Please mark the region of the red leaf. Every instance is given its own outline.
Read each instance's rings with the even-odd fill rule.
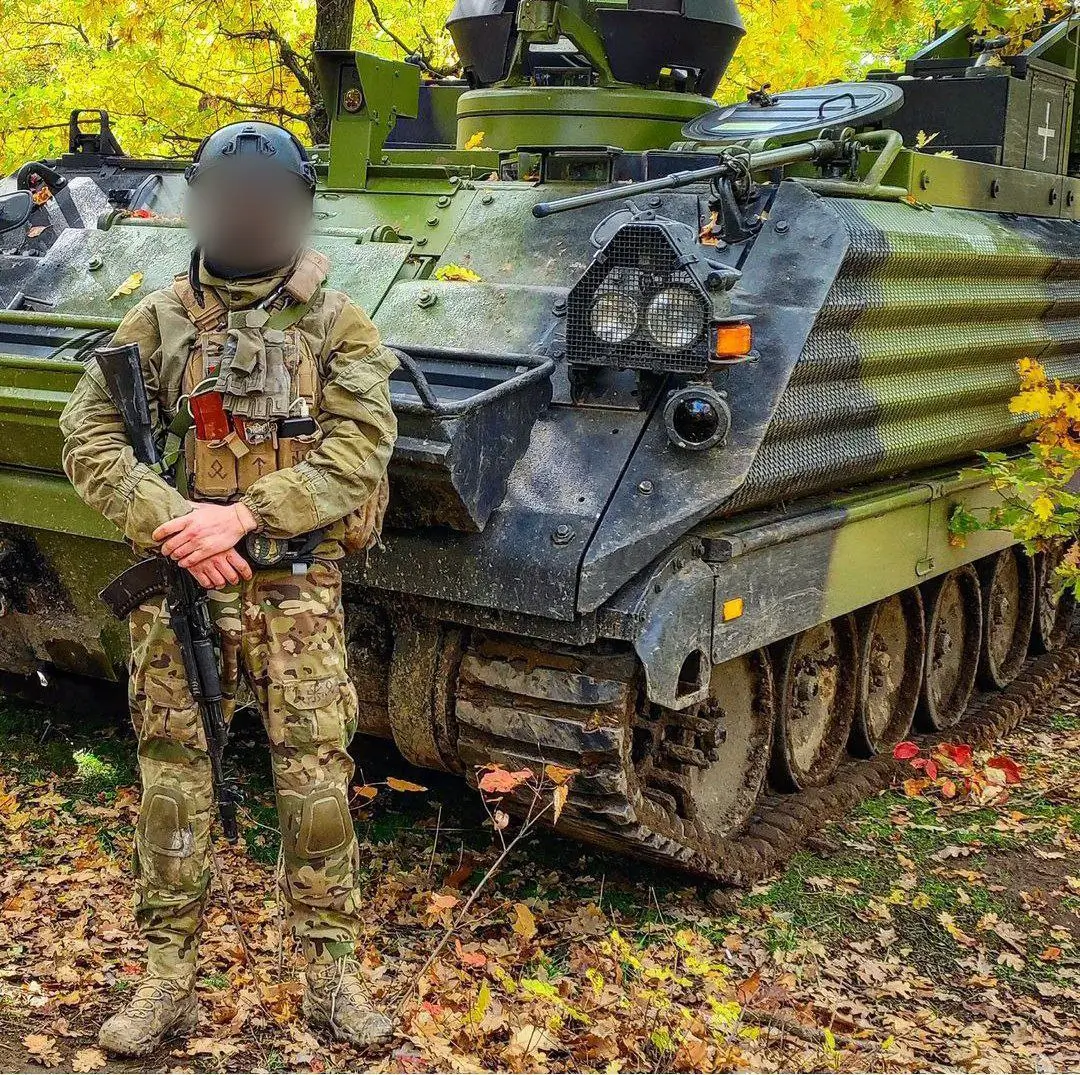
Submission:
[[[953,780],[946,778],[942,781],[941,790],[941,794],[944,799],[952,799],[956,797],[958,791],[957,786]]]
[[[150,210],[141,208],[130,211],[129,215],[134,218],[143,219],[148,219],[152,218],[154,214]]]
[[[938,768],[936,762],[932,759],[927,759],[925,766],[925,774],[931,779],[936,779],[938,772]]]
[[[919,747],[914,743],[910,741],[904,741],[897,744],[893,749],[893,757],[898,760],[907,760],[913,758],[919,754]]]
[[[478,782],[480,790],[488,794],[501,794],[510,793],[534,777],[533,771],[527,769],[511,772],[498,766],[489,766]]]
[[[954,764],[962,769],[971,766],[973,754],[972,747],[967,744],[942,743],[938,746],[937,750]]]
[[[1007,784],[1012,784],[1020,782],[1021,776],[1019,766],[1010,758],[1006,756],[997,756],[987,760],[987,766],[1001,770],[1005,775]]]
[[[486,956],[481,952],[464,950],[459,939],[455,939],[456,953],[463,964],[473,967],[485,967],[488,961]]]

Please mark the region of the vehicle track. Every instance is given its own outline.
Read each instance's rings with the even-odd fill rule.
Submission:
[[[907,766],[887,752],[866,761],[848,756],[828,785],[785,795],[766,790],[748,823],[738,832],[720,839],[711,837],[677,794],[696,764],[691,748],[674,744],[674,772],[666,771],[669,790],[658,789],[648,776],[653,752],[640,750],[643,704],[633,654],[526,645],[523,640],[477,634],[466,648],[459,669],[456,707],[459,755],[474,782],[476,767],[495,762],[517,769],[552,763],[579,769],[558,829],[568,835],[663,866],[674,866],[732,886],[752,883],[781,866],[824,824],[840,819],[863,800],[887,788]],[[976,695],[959,721],[945,732],[911,736],[923,747],[950,740],[985,748],[1012,732],[1061,684],[1080,670],[1080,647],[1074,632],[1060,650],[1030,659],[1006,689]]]

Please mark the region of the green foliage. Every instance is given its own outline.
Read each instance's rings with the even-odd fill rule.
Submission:
[[[985,463],[981,473],[990,479],[1002,501],[978,516],[958,506],[950,518],[950,530],[956,543],[962,544],[966,536],[979,530],[1010,530],[1030,555],[1044,551],[1052,556],[1060,585],[1080,597],[1080,546],[1075,543],[1080,524],[1080,498],[1072,487],[1080,465],[1080,390],[1070,384],[1050,379],[1041,365],[1027,358],[1019,361],[1020,389],[1009,409],[1032,419],[1031,430],[1035,438],[1024,453],[1017,455],[994,452],[981,453]]]
[[[146,156],[189,156],[203,136],[223,123],[248,116],[284,123],[309,142],[325,140],[325,123],[311,62],[318,18],[324,22],[341,6],[328,0],[181,0],[165,4],[152,0],[105,0],[93,5],[77,0],[56,0],[45,8],[31,0],[5,0],[0,6],[0,170],[9,171],[24,161],[64,151],[68,113],[75,108],[107,108],[126,152]],[[999,4],[966,0],[745,0],[741,5],[749,31],[717,96],[729,101],[766,82],[782,89],[858,76],[871,67],[894,64],[933,36],[939,27],[972,22],[979,28],[1004,28],[1023,41],[1023,30],[1043,20],[1044,5],[1030,0]],[[429,76],[452,73],[458,61],[443,24],[453,0],[359,0],[353,21],[352,46],[384,55],[418,54]]]

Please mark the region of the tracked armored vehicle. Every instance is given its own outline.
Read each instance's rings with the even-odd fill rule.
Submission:
[[[352,52],[321,53],[318,72],[333,124],[330,145],[319,148],[316,245],[332,258],[332,281],[366,307],[402,361],[391,388],[400,426],[384,546],[347,563],[345,598],[352,671],[361,699],[360,731],[393,740],[407,760],[474,779],[479,764],[560,765],[579,769],[559,828],[588,841],[715,876],[730,876],[732,856],[784,794],[829,787],[835,773],[869,772],[909,730],[946,730],[962,719],[977,691],[1002,691],[1035,652],[1059,646],[1072,608],[1054,598],[1051,564],[1030,562],[1002,532],[950,542],[950,514],[994,503],[987,481],[966,471],[979,450],[1020,448],[1023,418],[1009,412],[1018,358],[1038,358],[1061,379],[1080,378],[1080,131],[1074,122],[1079,27],[1065,19],[1018,55],[966,28],[944,35],[897,74],[715,105],[713,94],[744,30],[732,0],[460,0],[450,20],[466,79],[422,85],[417,67]],[[69,153],[27,164],[7,180],[0,289],[0,666],[9,673],[123,678],[126,637],[95,596],[132,556],[116,531],[80,503],[61,474],[58,415],[85,362],[133,303],[185,266],[189,243],[181,218],[183,162],[126,157],[102,114],[72,116]],[[919,131],[937,135],[931,153],[912,149]],[[814,825],[813,805],[780,815]],[[141,289],[114,294],[136,272]]]

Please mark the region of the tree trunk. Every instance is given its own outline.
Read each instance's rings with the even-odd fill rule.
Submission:
[[[313,49],[351,49],[355,4],[355,0],[316,0],[316,16]],[[316,87],[316,94],[311,101],[311,110],[307,123],[313,143],[326,143],[329,139],[329,114],[317,86],[317,80],[311,79]],[[314,65],[312,61],[312,74],[314,77]]]
[[[318,49],[347,49],[351,47],[355,0],[316,0],[316,18],[314,40],[314,47]]]

